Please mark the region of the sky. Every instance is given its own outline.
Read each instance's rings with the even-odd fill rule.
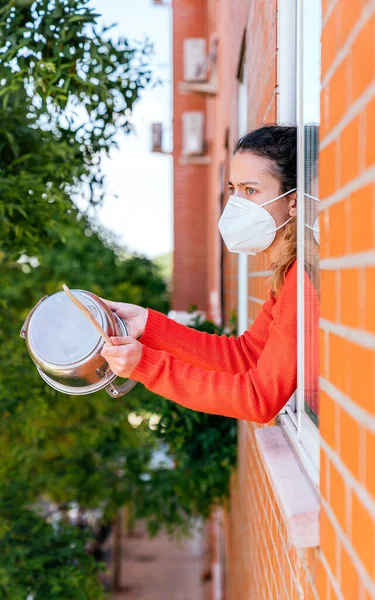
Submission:
[[[111,32],[111,38],[126,37],[130,40],[142,40],[147,36],[154,44],[153,73],[165,82],[162,86],[144,92],[134,109],[132,120],[137,133],[119,137],[119,150],[112,150],[110,157],[103,160],[103,170],[107,178],[108,196],[98,214],[99,221],[108,229],[117,233],[128,249],[152,258],[171,251],[173,246],[172,157],[168,154],[155,154],[151,152],[151,122],[162,122],[165,136],[165,146],[171,151],[172,127],[172,56],[171,7],[154,5],[151,0],[91,0],[92,7],[103,16],[100,21],[106,25],[114,23],[119,24]]]

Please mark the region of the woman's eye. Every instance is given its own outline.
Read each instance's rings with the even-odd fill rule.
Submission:
[[[246,189],[246,193],[250,195],[252,195],[257,192],[256,191],[254,188],[248,187]]]
[[[235,192],[234,188],[229,187],[231,188],[229,188],[229,192],[232,196]]]

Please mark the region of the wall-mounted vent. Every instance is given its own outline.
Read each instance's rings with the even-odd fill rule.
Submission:
[[[203,111],[187,111],[182,114],[182,156],[202,155],[204,151],[204,115]]]
[[[212,34],[210,37],[208,54],[206,49],[207,43],[205,38],[188,38],[184,40],[184,81],[179,82],[179,90],[181,94],[198,93],[213,96],[217,94],[218,86],[217,67],[218,45],[218,39],[216,34]]]
[[[184,66],[184,82],[202,82],[208,79],[206,38],[186,38],[183,44]]]

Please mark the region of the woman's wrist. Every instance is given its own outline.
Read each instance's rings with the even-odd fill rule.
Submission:
[[[142,307],[143,309],[143,313],[141,319],[140,333],[138,335],[137,339],[139,339],[144,334],[147,322],[149,312],[148,309]]]

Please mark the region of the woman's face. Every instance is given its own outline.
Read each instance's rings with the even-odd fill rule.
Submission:
[[[279,180],[272,175],[272,163],[269,159],[255,155],[250,152],[238,152],[232,158],[230,170],[230,177],[228,184],[230,193],[253,202],[260,205],[278,196],[282,193]],[[291,216],[296,216],[296,194],[295,192],[264,207],[274,218],[277,227],[283,224]]]

